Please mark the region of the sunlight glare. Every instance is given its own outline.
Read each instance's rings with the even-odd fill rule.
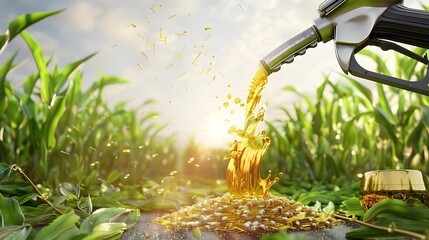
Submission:
[[[217,112],[209,115],[208,117],[206,130],[202,134],[202,139],[201,143],[209,147],[221,147],[223,148],[228,147],[234,138],[234,134],[230,135],[228,132],[231,126],[235,125],[239,128],[241,128],[243,124],[243,116],[240,114],[233,114],[235,115],[227,114],[222,114],[221,112]]]

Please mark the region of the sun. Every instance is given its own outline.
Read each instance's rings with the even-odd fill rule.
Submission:
[[[231,126],[235,126],[239,128],[242,126],[243,118],[242,116],[227,114],[222,114],[220,111],[215,113],[211,114],[207,118],[204,131],[203,130],[201,136],[204,140],[200,142],[209,147],[228,147],[231,143],[235,136],[228,133],[231,127]]]

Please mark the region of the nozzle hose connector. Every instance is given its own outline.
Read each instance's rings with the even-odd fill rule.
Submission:
[[[268,74],[279,71],[282,64],[293,62],[295,57],[299,55],[304,55],[307,49],[316,47],[319,40],[318,34],[314,27],[310,27],[294,37],[287,41],[282,44],[267,55],[260,61],[260,65],[265,68]]]

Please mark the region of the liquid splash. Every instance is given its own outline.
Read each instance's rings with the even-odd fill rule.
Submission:
[[[266,85],[268,74],[265,69],[261,67],[256,73],[250,85],[249,93],[247,98],[245,116],[244,128],[241,130],[234,129],[232,132],[243,139],[240,141],[234,140],[229,155],[225,156],[225,159],[230,159],[226,177],[230,193],[239,196],[247,193],[251,193],[267,197],[270,187],[280,179],[278,177],[271,181],[271,173],[264,179],[261,178],[260,169],[261,160],[271,141],[264,130],[255,136],[256,129],[259,123],[263,121],[265,113],[265,108],[260,108],[258,112],[254,112],[259,103],[262,96],[262,92]]]

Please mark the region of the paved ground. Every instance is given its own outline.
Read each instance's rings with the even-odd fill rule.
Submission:
[[[157,224],[153,223],[153,219],[163,214],[161,213],[142,213],[136,226],[124,233],[121,239],[126,240],[154,240],[183,239],[196,240],[192,235],[192,231],[177,231],[166,228]],[[328,229],[305,232],[298,232],[292,233],[299,237],[306,238],[312,240],[320,240],[324,239],[329,240],[334,239],[338,240],[345,239],[345,233],[353,229],[353,227],[349,225],[341,225]],[[254,240],[259,239],[262,233],[253,233],[223,232],[203,231],[201,240],[226,240],[247,239]]]

